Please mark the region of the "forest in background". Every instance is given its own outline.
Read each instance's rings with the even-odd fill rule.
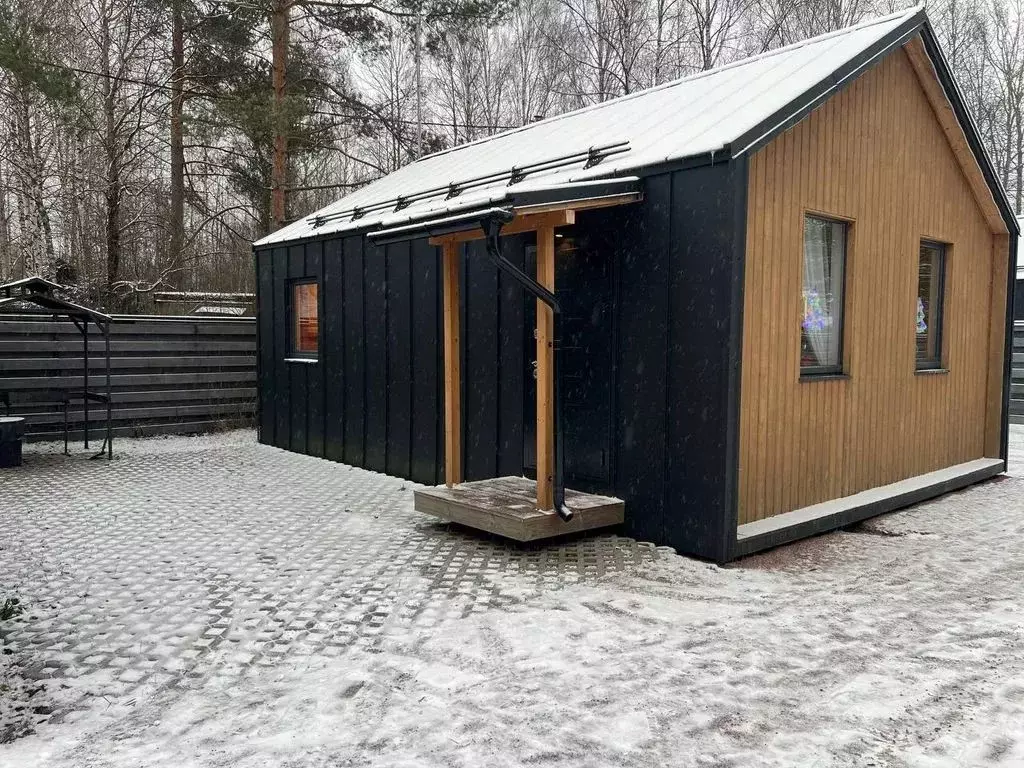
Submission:
[[[72,287],[80,300],[115,311],[145,311],[157,290],[252,291],[251,241],[424,154],[657,84],[900,9],[908,3],[889,0],[104,0],[0,0],[0,282],[38,274]],[[927,10],[1013,205],[1020,213],[1024,188],[1024,45],[1020,0],[940,0]]]

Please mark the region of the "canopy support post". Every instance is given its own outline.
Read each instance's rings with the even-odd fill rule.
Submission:
[[[459,246],[452,242],[445,242],[442,247],[443,253],[443,318],[444,340],[444,402],[445,424],[445,482],[448,488],[463,482],[462,463],[460,311],[459,262]]]
[[[556,460],[555,425],[555,359],[554,348],[555,334],[554,321],[555,315],[554,308],[538,297],[536,304],[536,450],[537,509],[543,511],[556,508],[554,494],[556,485],[555,480]],[[546,226],[536,230],[536,282],[553,294],[555,290],[554,229]]]

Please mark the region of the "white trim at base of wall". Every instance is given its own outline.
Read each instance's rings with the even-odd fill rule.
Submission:
[[[985,479],[1003,471],[1005,466],[1003,459],[983,458],[970,461],[857,493],[849,496],[812,505],[796,510],[738,526],[736,544],[739,556],[845,525],[922,501]]]

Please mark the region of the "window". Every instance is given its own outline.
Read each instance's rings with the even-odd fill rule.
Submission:
[[[943,304],[945,277],[946,246],[937,243],[922,241],[920,248],[915,326],[916,338],[916,365],[918,369],[934,369],[941,368],[943,317]]]
[[[804,232],[803,307],[801,326],[801,375],[842,373],[843,301],[847,229],[847,223],[806,215]]]
[[[312,281],[296,281],[291,284],[291,335],[290,356],[315,359],[318,354],[319,321],[318,316],[318,284]]]

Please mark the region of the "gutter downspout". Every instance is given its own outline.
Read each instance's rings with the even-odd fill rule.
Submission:
[[[550,307],[553,313],[553,334],[555,347],[552,353],[554,385],[554,435],[555,455],[553,485],[554,507],[560,518],[567,522],[573,519],[573,512],[565,503],[564,472],[564,457],[562,433],[562,417],[561,386],[558,362],[558,344],[560,340],[561,310],[554,293],[550,291],[506,259],[502,254],[500,243],[500,231],[502,226],[512,220],[514,214],[507,210],[481,218],[480,225],[485,235],[486,253],[491,262],[501,271],[513,278],[529,293]]]

